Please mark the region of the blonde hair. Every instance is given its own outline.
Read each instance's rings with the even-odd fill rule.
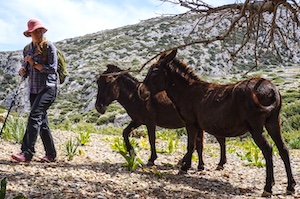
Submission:
[[[44,44],[47,44],[48,41],[47,40],[45,37],[43,37],[40,43],[38,43],[36,47],[37,49],[36,53],[38,54],[42,54],[43,50],[43,49],[46,45]]]

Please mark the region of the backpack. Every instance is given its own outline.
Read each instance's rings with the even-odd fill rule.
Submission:
[[[63,53],[57,48],[56,47],[58,61],[57,72],[58,72],[59,80],[60,84],[64,83],[65,80],[67,75],[68,75],[67,69],[67,65],[65,57]],[[42,51],[43,59],[46,63],[48,59],[48,42],[46,42],[43,47],[43,53]],[[31,44],[28,44],[25,48],[25,52],[27,55],[27,53],[30,49],[31,48]]]
[[[57,48],[56,47],[58,61],[57,72],[58,72],[60,84],[64,83],[65,80],[67,75],[67,67],[66,60],[62,52]],[[47,60],[48,58],[48,43],[46,42],[43,47],[43,53],[42,51],[43,56],[43,60]]]

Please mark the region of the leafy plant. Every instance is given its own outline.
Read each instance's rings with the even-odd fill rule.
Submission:
[[[67,153],[68,159],[69,161],[73,160],[74,156],[76,156],[77,155],[79,143],[76,141],[72,141],[74,140],[70,139],[68,140],[67,140],[65,144],[65,148]]]
[[[5,199],[6,191],[7,179],[5,176],[1,181],[1,186],[0,195],[0,199]]]
[[[113,142],[115,142],[111,144],[111,148],[115,151],[119,151],[128,152],[124,140],[118,137],[114,139]],[[130,139],[130,144],[134,150],[137,150],[139,148],[139,144],[133,139]]]
[[[154,174],[152,175],[156,176],[160,178],[163,177],[163,174],[159,171],[155,165],[154,166],[143,168],[143,171],[149,173]]]
[[[300,137],[293,139],[288,142],[288,145],[293,149],[300,149]]]
[[[165,131],[161,133],[159,133],[158,132],[157,137],[163,139],[163,140],[167,140],[167,149],[164,149],[157,151],[163,153],[172,154],[178,146],[179,141],[179,137],[180,135],[175,131],[167,130],[169,131]]]
[[[128,168],[128,170],[134,170],[139,166],[143,165],[143,164],[142,160],[138,157],[137,158],[136,152],[138,149],[138,143],[133,140],[135,139],[131,139],[130,142],[131,146],[133,147],[129,154],[128,152],[124,141],[125,140],[118,138],[117,138],[113,141],[115,142],[111,144],[111,148],[116,151],[117,151],[124,157],[126,161],[123,165],[124,166]]]
[[[126,161],[127,162],[122,165],[128,168],[128,170],[134,170],[139,166],[143,165],[143,164],[142,160],[138,157],[137,158],[136,154],[133,149],[128,153],[123,151],[119,151],[120,154],[124,157]]]
[[[196,156],[194,152],[192,155],[192,161],[194,162],[198,162],[198,157],[197,154]]]
[[[139,147],[142,149],[149,150],[150,149],[148,139],[146,138],[140,138],[139,143]]]
[[[240,157],[241,160],[245,160],[247,161],[246,165],[251,166],[264,167],[265,165],[264,157],[262,155],[261,151],[254,142],[254,141],[249,139],[248,141],[244,142],[244,149],[243,147],[244,152],[241,153],[237,152],[236,153],[238,157]]]
[[[24,119],[20,117],[11,117],[8,119],[3,132],[3,135],[2,135],[5,140],[9,140],[14,141],[17,143],[21,143],[24,135],[25,133],[26,127],[26,123]]]
[[[86,131],[84,132],[79,132],[79,136],[76,137],[77,140],[80,145],[83,146],[90,142],[90,132]]]
[[[179,140],[179,139],[174,140],[174,139],[169,138],[168,141],[168,154],[172,154],[178,146]]]
[[[5,199],[6,193],[7,179],[5,176],[1,181],[0,197],[0,199]],[[19,195],[13,198],[14,199],[27,199],[23,194],[19,194]]]
[[[300,136],[299,138],[300,131],[298,130],[299,131],[295,131],[285,132],[284,131],[283,136],[285,140],[285,141],[290,148],[295,149],[300,149]]]

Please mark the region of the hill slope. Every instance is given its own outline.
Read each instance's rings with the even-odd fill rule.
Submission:
[[[56,43],[56,46],[63,51],[67,59],[68,65],[69,76],[64,84],[60,86],[60,94],[53,107],[49,110],[50,116],[56,119],[55,122],[60,122],[68,118],[74,121],[84,118],[88,119],[89,115],[95,114],[94,106],[97,89],[95,81],[99,73],[104,70],[106,65],[110,63],[115,64],[124,69],[138,69],[148,60],[159,52],[184,43],[186,37],[192,30],[196,19],[192,16],[180,18],[162,17],[149,19],[134,25],[127,26],[111,30],[107,30],[79,37],[67,39]],[[239,55],[237,62],[233,63],[229,62],[229,54],[225,52],[220,43],[214,43],[206,46],[196,45],[188,47],[179,51],[179,58],[186,62],[196,70],[199,75],[214,77],[228,77],[228,75],[247,70],[253,66],[253,61],[249,51]],[[17,74],[20,64],[22,50],[13,52],[0,52],[0,80],[1,84],[0,93],[0,105],[7,107],[10,105],[14,89],[20,80]],[[17,104],[16,109],[20,112],[26,112],[29,108],[26,102],[26,86],[24,82],[21,86],[21,91],[17,98]],[[266,61],[266,65],[277,64],[280,69],[283,66],[274,57],[270,56]],[[283,64],[288,65],[296,64],[292,58],[286,57]],[[147,67],[139,74],[134,74],[137,78],[142,80],[147,71]],[[189,36],[196,39],[201,31],[201,29]]]

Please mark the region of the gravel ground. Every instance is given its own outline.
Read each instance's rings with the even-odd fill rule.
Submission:
[[[113,136],[91,134],[91,142],[88,146],[79,147],[86,152],[81,155],[76,156],[72,161],[68,161],[64,149],[64,143],[73,135],[69,132],[62,132],[58,131],[53,133],[59,155],[57,163],[40,163],[38,158],[43,156],[43,149],[39,138],[36,148],[37,152],[33,160],[29,163],[18,163],[10,159],[11,154],[19,152],[20,144],[14,144],[0,140],[0,178],[7,177],[8,181],[7,188],[7,198],[12,198],[20,194],[22,194],[31,199],[32,198],[44,199],[61,198],[65,199],[70,198],[96,198],[100,199],[121,198],[143,199],[182,198],[260,198],[265,182],[265,168],[261,168],[248,166],[244,166],[244,162],[235,155],[227,152],[227,163],[223,171],[215,171],[216,165],[219,159],[219,150],[217,144],[213,144],[205,143],[204,159],[205,163],[205,170],[200,172],[196,170],[197,166],[197,162],[193,161],[192,167],[187,174],[178,174],[177,162],[182,158],[185,151],[185,143],[184,138],[180,143],[178,148],[172,155],[159,153],[155,167],[147,167],[139,168],[134,171],[128,171],[127,168],[122,166],[125,160],[120,154],[112,150],[110,146]],[[278,156],[274,156],[275,185],[273,188],[273,194],[272,198],[300,198],[299,182],[300,176],[300,150],[290,150],[291,160],[294,177],[297,183],[296,192],[293,196],[286,196],[285,191],[287,184],[287,180],[284,166],[281,160]],[[142,160],[146,163],[150,154],[150,150],[141,150],[138,155]],[[157,148],[162,147],[163,143],[157,140]]]

